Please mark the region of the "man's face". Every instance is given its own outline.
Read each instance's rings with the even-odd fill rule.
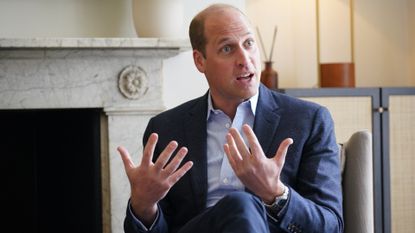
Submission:
[[[229,104],[237,104],[251,97],[257,93],[260,80],[260,74],[261,70],[259,50],[255,41],[254,34],[247,19],[239,12],[233,9],[226,9],[220,13],[211,15],[206,18],[204,31],[207,42],[206,47],[206,56],[204,57],[196,50],[195,63],[200,72],[204,73],[209,84],[211,93],[214,101]]]

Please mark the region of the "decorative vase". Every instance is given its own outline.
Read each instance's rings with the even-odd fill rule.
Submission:
[[[278,89],[278,74],[276,70],[274,70],[272,66],[273,62],[271,61],[266,61],[264,70],[261,73],[261,82],[266,86],[271,89]]]
[[[320,86],[323,87],[355,87],[355,86],[354,63],[321,63],[320,66]]]
[[[174,38],[183,37],[182,27],[183,21],[183,0],[132,0],[133,19],[136,32],[139,38],[140,37],[167,38],[165,37]]]

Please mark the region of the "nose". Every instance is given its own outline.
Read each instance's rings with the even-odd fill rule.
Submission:
[[[246,49],[242,47],[243,48],[239,48],[236,54],[236,65],[240,68],[248,68],[250,61],[250,53]]]

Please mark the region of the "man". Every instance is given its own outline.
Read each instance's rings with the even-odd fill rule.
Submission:
[[[153,117],[148,124],[143,141],[145,145],[141,165],[135,166],[125,148],[119,147],[131,188],[131,197],[129,201],[124,226],[126,232],[174,232],[186,233],[251,232],[343,232],[342,202],[338,153],[331,116],[324,107],[280,94],[260,84],[261,65],[258,47],[255,42],[253,30],[246,16],[239,10],[229,5],[215,4],[201,11],[192,21],[189,30],[195,65],[200,72],[204,73],[209,85],[209,91],[203,96]]]

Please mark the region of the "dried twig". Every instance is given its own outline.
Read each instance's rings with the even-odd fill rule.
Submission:
[[[269,60],[271,63],[272,59],[272,56],[274,48],[276,38],[277,30],[277,26],[275,26],[273,38],[272,40],[272,44],[270,54]]]
[[[259,31],[258,27],[256,27],[257,32],[260,43],[264,54],[265,60],[267,57],[267,56],[264,45],[261,35]]]

